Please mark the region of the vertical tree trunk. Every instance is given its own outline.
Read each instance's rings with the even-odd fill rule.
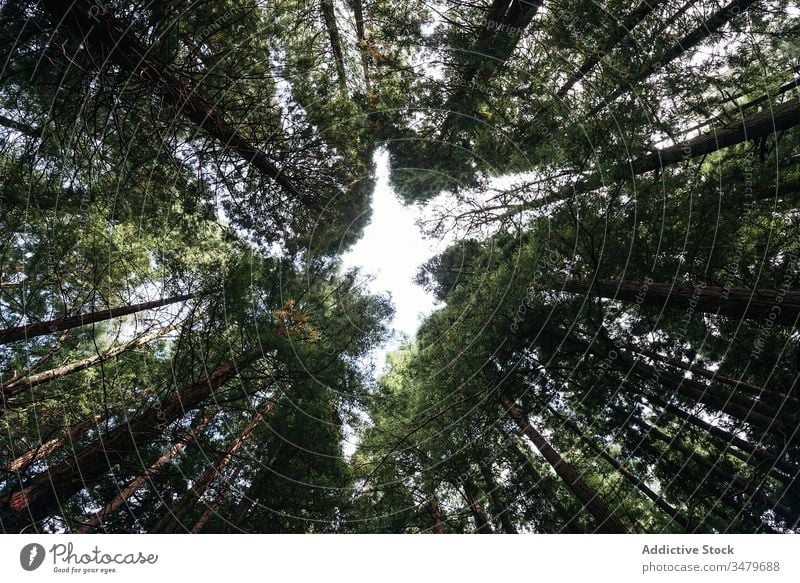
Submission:
[[[327,31],[337,72],[340,91],[343,97],[347,97],[348,93],[347,89],[345,68],[341,40],[337,24],[333,0],[321,0],[321,9],[325,26]]]
[[[64,347],[66,340],[70,338],[70,330],[65,330],[58,338],[48,349],[47,352],[40,357],[33,363],[26,368],[20,373],[16,371],[3,383],[13,383],[22,378],[33,374],[53,359],[56,354]],[[0,396],[2,396],[2,390],[0,387]]]
[[[200,477],[196,480],[182,499],[171,507],[167,512],[155,525],[149,533],[172,533],[181,525],[181,521],[186,515],[199,501],[214,481],[232,461],[235,454],[245,443],[254,430],[260,425],[264,417],[274,407],[275,401],[270,398],[261,406],[253,418],[245,427],[232,441],[226,450],[219,455],[215,463],[203,472]]]
[[[569,489],[583,505],[586,510],[594,517],[598,525],[597,531],[604,533],[623,533],[627,530],[602,499],[559,454],[552,447],[540,433],[536,431],[517,406],[505,396],[500,393],[499,398],[502,405],[524,434],[530,439],[537,449],[553,468]]]
[[[240,501],[238,503],[232,513],[231,519],[227,529],[227,533],[237,532],[246,518],[255,503],[256,479],[259,479],[254,477],[254,482],[250,485]]]
[[[532,21],[542,3],[541,0],[494,0],[488,10],[487,17],[469,54],[474,58],[474,62],[468,64],[462,74],[455,90],[447,100],[444,109],[448,111],[461,111],[468,114],[470,109],[469,103],[473,88],[487,84],[494,76],[496,72],[512,55],[525,31]],[[449,113],[443,122],[439,135],[439,140],[446,141],[457,114]]]
[[[105,518],[116,511],[120,507],[153,476],[159,472],[199,434],[211,421],[215,415],[217,411],[206,416],[194,427],[174,444],[139,476],[134,479],[99,511],[90,518],[79,528],[75,530],[75,534],[85,534],[91,532],[100,526]]]
[[[250,484],[233,511],[226,532],[237,532],[256,502],[257,491],[265,486],[272,479],[274,474],[270,472],[260,472],[254,476]],[[285,448],[285,443],[282,439],[277,445],[267,464],[271,469],[276,463],[281,452]],[[289,460],[296,455],[296,449],[293,449],[288,456]]]
[[[729,447],[736,448],[747,454],[747,463],[756,469],[764,471],[765,466],[773,477],[790,485],[796,484],[800,475],[800,467],[790,462],[782,457],[783,452],[779,455],[773,454],[763,447],[745,440],[684,410],[679,407],[651,394],[643,394],[650,403],[675,416],[686,421],[704,431]]]
[[[73,316],[67,316],[48,321],[8,328],[0,330],[0,345],[49,334],[58,331],[62,331],[87,325],[173,304],[191,299],[191,295],[181,295],[170,298],[114,308]]]
[[[366,92],[368,99],[371,92],[371,86],[369,68],[369,61],[367,48],[368,44],[366,36],[365,21],[362,2],[361,0],[351,0],[351,5],[354,15],[356,32],[360,54]]]
[[[43,133],[43,129],[39,127],[34,127],[24,123],[14,120],[0,114],[0,125],[14,130],[34,139],[40,139]],[[20,283],[10,282],[0,282],[0,289],[18,286]]]
[[[479,499],[479,491],[472,479],[467,476],[463,480],[463,488],[470,512],[474,519],[476,528],[475,532],[479,534],[492,534],[494,532],[489,519],[485,512]]]
[[[646,383],[656,383],[682,396],[694,404],[702,403],[717,411],[723,412],[735,418],[761,428],[765,431],[781,430],[792,436],[794,432],[792,419],[779,417],[780,410],[761,402],[752,400],[733,391],[720,392],[719,387],[711,387],[636,359],[620,349],[616,351],[616,356],[613,360],[614,369],[624,373],[627,377],[632,376]],[[591,354],[600,359],[608,359],[613,350],[601,343],[590,343],[573,334],[556,327],[545,327],[542,332],[553,336],[587,354]]]
[[[444,534],[443,522],[442,518],[443,518],[440,506],[435,494],[431,496],[428,505],[428,511],[434,521],[433,529],[433,533],[438,534]]]
[[[683,481],[692,491],[690,499],[686,500],[687,505],[697,504],[694,499],[698,499],[707,508],[706,513],[701,516],[692,516],[693,521],[703,526],[710,515],[718,517],[726,527],[731,525],[738,516],[744,518],[747,523],[747,532],[777,532],[763,522],[758,516],[754,516],[747,510],[742,507],[741,500],[737,500],[729,491],[724,493],[717,492],[709,495],[701,491],[699,486],[705,481],[705,477],[699,480],[693,476],[689,476]],[[655,459],[664,472],[673,476],[671,482],[675,483],[681,475],[685,475],[686,467],[686,461],[678,456],[674,461],[668,457],[650,441],[645,438],[638,438],[631,443],[637,452],[648,452],[651,458]]]
[[[706,155],[745,142],[778,134],[800,124],[800,101],[794,99],[766,109],[739,120],[692,138],[643,156],[636,160],[612,168],[606,173],[596,172],[565,186],[550,194],[536,197],[534,200],[510,206],[506,212],[498,216],[498,220],[505,221],[522,212],[573,199],[577,195],[589,193],[616,181],[622,181],[700,156]],[[788,314],[778,314],[782,323],[793,324],[798,312],[796,303],[792,306],[788,306]],[[717,288],[719,296],[723,297],[722,288]],[[749,300],[751,290],[745,290]],[[754,294],[753,299],[758,300],[758,294]]]
[[[779,417],[780,409],[775,409],[761,402],[750,400],[734,393],[722,393],[714,388],[702,384],[651,366],[641,361],[636,361],[628,371],[644,382],[657,382],[674,393],[678,393],[693,404],[701,403],[712,409],[729,415],[734,418],[758,428],[766,432],[780,430],[791,436],[794,432],[791,420]]]
[[[476,451],[475,459],[484,482],[493,507],[494,515],[500,519],[503,531],[507,534],[517,534],[517,530],[512,523],[508,514],[507,507],[500,496],[497,490],[497,486],[491,471],[480,457]]]
[[[694,528],[690,521],[634,474],[603,448],[599,446],[581,430],[575,422],[559,414],[551,409],[551,410],[579,439],[623,476],[628,481],[685,530],[690,533]]]
[[[778,401],[798,401],[796,399],[767,386],[761,387],[706,369],[697,365],[686,363],[676,359],[661,355],[655,352],[639,348],[634,345],[628,345],[626,348],[630,351],[670,366],[693,373],[708,379],[714,381],[732,386],[742,390],[756,397],[760,397],[769,396]]]
[[[240,465],[233,473],[229,480],[221,485],[217,494],[198,519],[190,530],[190,533],[197,534],[201,532],[209,520],[212,514],[216,512],[227,494],[231,484],[236,480],[241,471],[242,467]]]
[[[507,439],[507,448],[516,459],[520,465],[528,474],[531,480],[541,492],[543,496],[553,508],[564,523],[564,527],[560,530],[567,533],[581,533],[583,531],[575,526],[578,518],[575,514],[571,512],[559,501],[557,496],[533,464],[530,459],[514,442],[512,437],[504,430],[501,427],[500,430]]]
[[[160,405],[149,409],[138,417],[117,427],[70,458],[52,467],[0,498],[0,529],[10,533],[18,532],[26,526],[59,511],[63,503],[82,489],[86,484],[97,480],[115,465],[160,435],[168,425],[196,408],[219,388],[232,379],[242,370],[260,358],[261,350],[257,346],[232,362],[221,365],[201,380],[164,399]]]

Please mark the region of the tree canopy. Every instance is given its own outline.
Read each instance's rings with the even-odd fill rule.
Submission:
[[[0,3],[0,524],[2,532],[217,533],[783,533],[800,531],[800,336],[800,120],[797,6],[785,0],[588,1],[580,0],[189,0],[144,2],[26,0]],[[402,202],[421,211],[420,235],[448,242],[420,267],[415,280],[437,304],[416,332],[377,367],[373,357],[392,337],[393,300],[364,287],[365,276],[342,260],[370,223],[377,154],[387,152],[391,189]]]

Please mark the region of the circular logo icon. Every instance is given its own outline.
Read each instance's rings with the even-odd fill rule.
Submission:
[[[44,548],[42,545],[35,543],[31,543],[24,546],[20,552],[20,563],[23,569],[27,571],[33,571],[40,567],[44,560],[46,553]]]

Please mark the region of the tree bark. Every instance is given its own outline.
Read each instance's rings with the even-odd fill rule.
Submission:
[[[659,149],[630,162],[613,167],[606,173],[596,172],[562,188],[551,194],[540,197],[533,201],[517,204],[500,216],[497,220],[507,220],[519,213],[571,199],[578,195],[591,192],[617,182],[715,152],[734,145],[780,133],[800,124],[800,100],[792,99],[786,102],[753,114],[745,118],[666,148]]]
[[[656,7],[665,2],[665,0],[642,0],[625,18],[622,22],[614,24],[614,28],[612,33],[600,49],[591,54],[578,69],[556,92],[556,96],[561,99],[565,97],[575,84],[582,80],[601,61],[604,56],[615,48],[628,37],[631,31],[654,11]]]
[[[70,427],[67,430],[66,436],[51,439],[30,450],[7,463],[2,467],[0,467],[0,474],[11,474],[21,472],[34,462],[39,461],[63,446],[65,442],[71,443],[81,437],[85,432],[101,423],[108,416],[105,414],[93,416],[78,424]]]
[[[613,368],[625,374],[626,378],[631,375],[643,382],[650,383],[654,382],[682,396],[693,404],[702,403],[717,411],[723,412],[737,419],[748,423],[765,431],[781,430],[790,435],[794,434],[793,421],[790,417],[783,418],[777,414],[781,412],[762,402],[752,400],[734,392],[722,392],[716,387],[712,387],[636,359],[620,348],[612,362]],[[562,345],[572,346],[586,354],[591,354],[600,359],[608,359],[612,350],[596,343],[591,343],[554,326],[545,326],[539,331],[556,337],[561,340]]]
[[[562,531],[568,533],[580,533],[583,532],[574,525],[578,517],[566,508],[558,499],[556,494],[548,484],[533,464],[528,456],[520,449],[514,441],[511,435],[501,428],[499,428],[501,432],[506,437],[508,449],[520,465],[528,474],[532,482],[541,492],[546,501],[550,504],[564,523]]]
[[[118,347],[82,360],[57,367],[40,373],[14,379],[0,384],[0,395],[4,398],[12,397],[21,392],[53,380],[64,377],[72,373],[88,369],[95,365],[112,359],[128,351],[151,342],[178,328],[186,322],[180,324],[165,327],[154,333],[136,338]]]
[[[678,393],[693,404],[701,403],[712,409],[729,415],[734,418],[758,428],[765,432],[779,430],[787,432],[791,435],[794,431],[791,420],[779,417],[780,410],[775,409],[761,402],[751,400],[743,396],[732,393],[723,393],[711,387],[639,361],[633,361],[628,371],[644,382],[655,381],[674,393]]]
[[[235,360],[221,365],[201,380],[164,399],[159,406],[152,407],[138,417],[117,427],[70,458],[52,467],[0,498],[0,528],[8,533],[18,532],[26,526],[59,511],[63,502],[69,499],[88,484],[98,480],[114,466],[160,435],[168,425],[199,406],[206,399],[262,355],[260,348],[256,347]]]
[[[227,527],[226,532],[230,533],[232,532],[241,531],[240,525],[244,522],[251,509],[255,505],[258,490],[264,488],[274,477],[273,472],[260,472],[253,477],[250,484],[232,512],[232,517]],[[282,439],[277,445],[272,455],[267,464],[271,468],[275,465],[281,452],[285,447],[285,443]],[[293,449],[286,458],[291,459],[296,455],[296,449]]]
[[[710,496],[699,491],[698,487],[706,478],[700,480],[694,479],[688,479],[684,481],[692,490],[692,497],[697,496],[707,509],[706,513],[701,517],[693,518],[703,527],[706,517],[712,514],[720,518],[727,527],[737,515],[747,519],[749,531],[778,533],[762,521],[758,516],[754,516],[747,510],[742,508],[741,501],[736,499],[730,492],[720,493]],[[675,476],[670,482],[675,483],[678,477],[685,471],[686,461],[682,459],[673,460],[664,455],[663,451],[654,446],[654,440],[647,441],[646,438],[639,437],[633,443],[635,450],[641,452],[648,452],[652,458],[657,460],[658,465],[668,474]],[[691,505],[694,501],[690,498],[686,503]]]
[[[79,315],[62,317],[52,320],[27,325],[8,328],[0,330],[0,345],[50,334],[57,331],[61,331],[75,328],[132,314],[173,304],[191,299],[192,295],[180,295],[174,297],[137,304],[106,309]]]
[[[741,288],[729,288],[707,285],[689,285],[674,283],[648,282],[620,280],[614,281],[575,279],[566,279],[552,287],[552,291],[562,291],[663,308],[682,309],[734,318],[766,321],[771,320],[787,325],[793,326],[800,316],[800,290],[772,290]]]
[[[326,31],[327,31],[337,72],[338,80],[340,91],[344,97],[348,96],[345,68],[341,40],[337,24],[333,0],[321,0],[321,9]]]
[[[530,422],[513,402],[505,396],[500,393],[499,398],[502,405],[520,429],[533,443],[537,449],[553,468],[569,489],[583,505],[587,512],[593,516],[597,523],[597,531],[603,533],[623,533],[628,531],[608,507],[598,493],[594,491],[566,461],[552,447],[540,433],[534,429]]]
[[[697,365],[686,363],[676,359],[661,355],[655,352],[639,348],[633,345],[628,345],[626,348],[632,352],[639,354],[648,358],[682,370],[688,371],[713,381],[721,383],[738,388],[756,397],[763,399],[765,395],[769,396],[781,402],[790,401],[796,402],[800,404],[798,400],[785,394],[766,387],[760,387],[704,368]]]
[[[542,3],[541,0],[494,0],[489,8],[485,22],[481,27],[479,35],[469,53],[475,58],[474,62],[467,65],[459,80],[457,88],[448,99],[444,107],[448,111],[464,111],[474,88],[488,83],[502,65],[510,58],[523,34],[532,21]],[[442,125],[439,140],[446,140],[453,122],[457,114],[449,112]]]
[[[216,412],[205,417],[185,435],[181,438],[139,476],[134,479],[99,511],[90,518],[79,528],[75,530],[75,534],[85,534],[93,531],[100,526],[105,518],[116,511],[120,507],[137,491],[156,474],[160,472],[174,457],[184,449],[187,444],[194,440],[199,433],[210,423]]]
[[[181,525],[181,521],[186,515],[199,501],[214,481],[233,460],[236,453],[245,443],[254,430],[258,427],[275,404],[275,400],[270,398],[261,406],[253,418],[245,427],[232,441],[226,450],[219,455],[215,463],[203,473],[179,502],[172,506],[150,531],[150,533],[172,533]]]
[[[254,482],[249,486],[247,491],[236,506],[232,514],[232,518],[227,529],[227,533],[236,532],[244,521],[252,508],[255,504],[255,499],[254,495],[256,488],[256,483]]]
[[[360,54],[364,78],[366,94],[368,98],[371,91],[371,86],[369,70],[369,61],[367,49],[368,43],[366,36],[365,21],[362,2],[361,0],[351,0],[351,5],[354,15],[356,32]]]
[[[232,151],[263,174],[272,179],[293,197],[302,202],[308,202],[308,198],[263,151],[249,142],[225,118],[220,111],[183,83],[169,65],[157,58],[156,53],[133,36],[128,27],[120,23],[109,11],[106,4],[99,5],[92,0],[78,0],[68,3],[57,0],[43,0],[42,4],[56,26],[66,25],[82,43],[90,43],[111,48],[108,58],[122,69],[148,86],[177,112],[182,114],[226,148]],[[98,5],[105,9],[98,10]]]
[[[474,520],[477,534],[493,534],[494,532],[489,519],[485,512],[479,499],[478,488],[469,476],[463,478],[463,489],[469,508]]]
[[[43,133],[42,128],[36,128],[22,122],[17,121],[2,115],[0,115],[0,125],[16,131],[32,138],[37,139],[41,137]],[[0,288],[15,286],[19,284],[13,283],[8,283],[2,282],[0,284]]]

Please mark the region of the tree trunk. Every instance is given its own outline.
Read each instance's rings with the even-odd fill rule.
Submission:
[[[641,361],[634,361],[626,371],[645,382],[656,382],[675,393],[680,394],[694,405],[701,403],[714,410],[721,412],[766,432],[780,430],[791,436],[794,432],[792,420],[779,417],[780,409],[776,410],[762,402],[753,401],[743,396],[732,393],[723,393],[711,387],[647,364]]]
[[[566,461],[552,447],[540,433],[534,429],[530,422],[516,405],[504,395],[500,394],[499,398],[502,405],[524,434],[530,439],[537,449],[553,468],[557,474],[590,514],[594,517],[598,524],[597,531],[603,533],[623,533],[627,531],[620,521],[610,510],[598,493],[594,491]]]
[[[743,112],[747,111],[762,103],[775,100],[775,98],[800,86],[800,78],[796,78],[778,87],[774,92],[763,94],[743,104],[736,105],[728,112],[725,111],[691,127],[680,131],[681,135],[687,135],[730,118],[740,118]],[[745,93],[741,93],[723,100],[721,104],[737,100],[745,95]],[[798,69],[799,68],[795,68],[795,73]]]
[[[728,526],[739,516],[745,518],[748,524],[748,532],[759,532],[763,531],[777,533],[773,529],[764,523],[759,517],[755,517],[747,510],[742,508],[741,501],[737,499],[728,492],[709,495],[699,491],[699,485],[703,483],[705,478],[699,480],[690,478],[684,481],[693,491],[690,497],[686,502],[687,506],[693,506],[697,503],[693,500],[696,496],[702,504],[708,508],[703,516],[692,516],[693,520],[701,526],[705,524],[706,517],[712,514],[721,519],[724,525]],[[648,452],[651,456],[666,473],[676,477],[670,481],[674,483],[676,478],[686,471],[686,461],[680,458],[673,461],[668,457],[650,441],[640,437],[633,446],[639,452]]]
[[[434,494],[430,499],[428,505],[428,511],[434,521],[433,529],[433,533],[438,534],[444,534],[444,532],[441,509],[438,500]]]
[[[28,466],[37,461],[41,460],[58,449],[63,446],[65,442],[70,443],[78,439],[88,430],[99,425],[108,415],[102,414],[93,416],[78,424],[67,428],[66,437],[53,438],[28,451],[20,456],[9,462],[0,468],[0,474],[12,474],[24,471]]]
[[[716,12],[702,24],[682,38],[660,56],[646,65],[638,73],[637,82],[643,81],[679,57],[697,46],[715,33],[732,18],[749,8],[757,0],[734,0]],[[627,92],[636,85],[636,81],[630,81],[620,86],[608,96],[597,106],[590,111],[589,116],[592,117]]]
[[[631,375],[645,383],[657,383],[675,393],[679,393],[693,404],[702,403],[713,409],[727,414],[737,419],[758,427],[765,431],[781,430],[792,436],[794,432],[791,419],[784,419],[777,416],[778,411],[762,402],[755,401],[734,392],[721,392],[717,387],[711,387],[638,360],[620,349],[615,351],[617,356],[613,361],[613,367],[627,376]],[[591,354],[600,359],[607,359],[612,350],[608,347],[586,341],[555,326],[541,327],[540,332],[555,336],[564,344],[572,346],[586,354]]]
[[[145,471],[142,475],[136,477],[107,504],[90,518],[79,528],[75,530],[75,534],[85,534],[93,531],[100,526],[105,518],[116,511],[119,507],[126,503],[128,499],[165,466],[193,440],[211,422],[217,411],[205,417],[185,435],[181,437],[178,441],[151,465]]]
[[[72,373],[85,370],[99,363],[105,362],[137,347],[145,345],[182,326],[185,322],[180,324],[165,327],[154,333],[131,340],[121,346],[79,361],[57,367],[40,373],[14,379],[0,384],[0,394],[4,398],[13,397],[21,392],[58,378],[62,378]]]
[[[191,299],[192,295],[181,295],[165,299],[107,309],[74,316],[67,316],[48,321],[8,328],[0,330],[0,345],[50,334],[57,331],[61,331],[75,328],[132,314],[173,304]]]
[[[183,498],[169,509],[166,513],[149,532],[154,533],[172,533],[181,525],[181,521],[186,515],[199,501],[214,481],[233,460],[236,453],[245,443],[254,430],[260,425],[264,417],[274,407],[275,401],[270,398],[261,406],[253,418],[233,440],[226,451],[221,453],[214,464],[205,471],[193,484]]]
[[[475,459],[484,482],[491,501],[495,517],[500,519],[503,531],[507,534],[517,534],[517,530],[512,523],[508,514],[507,507],[500,496],[497,490],[497,486],[491,471],[476,452]]]
[[[684,410],[654,395],[644,394],[648,402],[704,431],[729,447],[738,449],[746,454],[746,462],[757,470],[767,471],[775,478],[789,485],[796,484],[800,475],[800,467],[770,452],[761,446],[747,441]]]
[[[492,534],[494,532],[488,517],[485,512],[479,499],[479,491],[472,479],[467,476],[463,480],[463,488],[470,512],[474,519],[476,528],[475,532],[478,534]]]
[[[321,0],[321,9],[324,22],[328,35],[331,46],[337,73],[340,91],[344,97],[348,96],[345,68],[341,40],[337,24],[333,0]]]
[[[232,513],[232,517],[225,531],[229,533],[241,531],[240,526],[244,521],[252,508],[256,504],[257,491],[265,486],[275,475],[271,472],[260,472],[255,475],[247,489],[238,503]],[[276,463],[282,450],[284,449],[286,442],[280,440],[267,464],[271,469]],[[287,457],[290,461],[296,454],[296,449],[293,449]]]
[[[226,529],[228,533],[236,532],[237,530],[241,531],[240,526],[244,521],[255,503],[256,480],[259,478],[257,476],[250,485],[240,501],[238,503],[232,513],[232,517],[230,523]]]
[[[654,491],[644,482],[612,456],[603,448],[599,446],[581,430],[575,422],[550,409],[567,427],[571,429],[580,440],[616,470],[628,481],[648,498],[656,504],[663,512],[669,516],[687,532],[692,532],[694,527],[689,520]]]
[[[2,115],[0,115],[0,125],[14,130],[35,139],[41,138],[43,132],[42,128],[36,128],[22,122],[19,122]],[[20,284],[14,283],[0,282],[0,288],[15,286]]]
[[[792,327],[800,316],[800,290],[772,290],[741,288],[727,288],[700,284],[693,286],[684,284],[619,280],[606,281],[602,280],[566,279],[553,286],[552,290],[588,295],[631,303],[637,303],[660,308],[681,309],[689,311],[724,315],[731,318],[757,320],[765,322],[769,319]]]
[[[84,488],[86,484],[98,480],[114,466],[160,435],[168,425],[199,406],[206,399],[245,368],[260,358],[262,354],[260,348],[256,347],[230,363],[221,365],[201,380],[164,399],[160,405],[149,409],[138,417],[117,427],[70,458],[52,467],[0,498],[0,528],[9,533],[18,532],[26,526],[59,511],[63,503]]]
[[[579,68],[559,89],[556,94],[559,99],[563,99],[576,83],[582,80],[601,61],[604,56],[615,48],[628,37],[630,33],[639,23],[650,15],[662,3],[666,0],[642,0],[639,5],[630,12],[621,23],[614,22],[613,31],[601,48],[590,55]]]
[[[226,481],[220,488],[212,502],[207,507],[192,527],[189,533],[196,534],[200,533],[207,523],[213,513],[215,513],[226,496],[231,484],[236,480],[241,471],[242,467],[240,465],[233,473],[229,480]]]
[[[451,112],[458,111],[469,114],[471,97],[474,88],[487,84],[503,64],[510,58],[523,34],[533,19],[542,3],[541,0],[494,0],[489,8],[485,22],[481,27],[479,35],[469,53],[475,61],[468,64],[463,72],[456,88],[446,102],[444,109]],[[443,122],[439,136],[439,140],[446,140],[454,120],[459,114],[449,113]]]
[[[512,437],[503,429],[499,427],[500,431],[506,438],[507,448],[516,459],[520,465],[528,474],[533,484],[539,489],[546,500],[553,508],[564,523],[562,530],[563,532],[576,534],[583,532],[574,525],[578,517],[567,509],[558,499],[556,494],[542,476],[526,454],[517,446]]]
[[[669,147],[657,150],[630,162],[613,167],[607,173],[597,172],[564,187],[551,194],[539,197],[534,200],[510,207],[498,220],[507,220],[519,213],[571,199],[577,195],[588,193],[616,182],[621,181],[697,157],[706,155],[734,145],[780,133],[800,124],[800,100],[794,99],[753,114],[745,118]]]
[[[715,461],[710,460],[693,449],[686,446],[676,437],[669,436],[656,427],[642,420],[636,420],[638,424],[649,434],[654,436],[671,448],[683,455],[687,464],[690,459],[694,461],[710,474],[714,474],[724,483],[732,487],[738,492],[745,494],[752,500],[756,500],[767,509],[772,510],[787,521],[791,529],[800,522],[800,513],[775,500],[770,496],[764,493],[758,485],[753,485],[751,481],[743,479],[739,475],[731,474],[723,468]]]
[[[648,358],[682,370],[688,371],[713,381],[729,385],[740,389],[754,396],[762,399],[766,395],[780,402],[792,401],[800,405],[800,401],[783,393],[774,390],[766,386],[762,387],[729,377],[693,364],[686,363],[676,359],[661,355],[655,352],[639,348],[634,345],[628,345],[626,348],[632,352],[639,354]]]
[[[93,0],[79,0],[65,4],[60,0],[43,0],[42,4],[56,26],[66,26],[84,43],[108,47],[111,52],[107,58],[133,77],[137,78],[174,108],[175,112],[182,114],[226,148],[232,151],[267,177],[271,178],[293,197],[302,202],[307,202],[308,198],[263,151],[249,142],[224,117],[217,109],[180,80],[170,66],[156,57],[156,51],[147,47],[134,37],[127,26],[123,25],[110,13],[105,4],[97,5]],[[104,6],[104,10],[98,10],[96,6]]]
[[[364,78],[366,92],[368,100],[371,92],[371,86],[369,70],[369,61],[367,48],[368,42],[366,38],[365,19],[361,0],[351,0],[351,5],[354,15],[356,32],[360,54]]]

